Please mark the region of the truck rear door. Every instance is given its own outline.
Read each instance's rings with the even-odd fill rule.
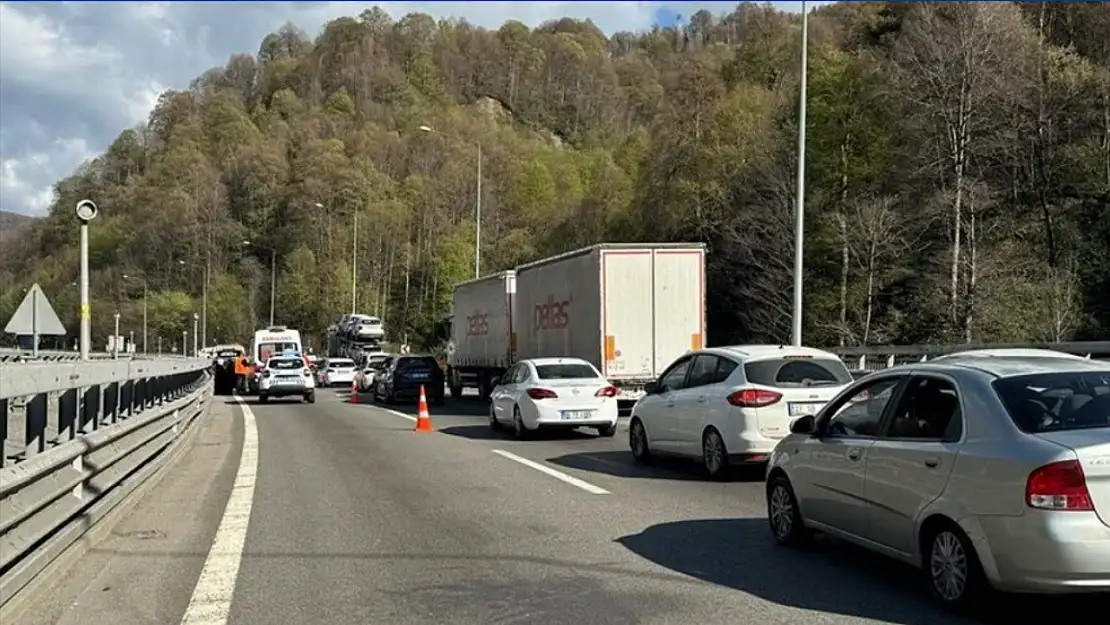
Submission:
[[[601,259],[603,312],[602,344],[603,364],[602,372],[610,381],[625,378],[651,378],[654,374],[652,295],[652,251],[648,249],[603,250]]]

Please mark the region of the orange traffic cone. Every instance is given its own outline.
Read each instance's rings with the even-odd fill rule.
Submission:
[[[415,430],[417,432],[432,432],[433,428],[431,422],[425,392],[424,386],[421,384],[418,407],[418,413]]]
[[[350,391],[349,403],[354,404],[359,404],[359,390],[357,382],[358,381],[353,379]]]

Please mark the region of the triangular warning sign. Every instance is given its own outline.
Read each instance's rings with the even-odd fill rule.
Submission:
[[[31,288],[5,328],[6,333],[19,335],[64,336],[67,332],[40,286],[36,283]]]

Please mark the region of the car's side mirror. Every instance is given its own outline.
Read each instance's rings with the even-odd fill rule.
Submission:
[[[655,381],[651,381],[646,384],[644,388],[645,394],[650,395],[655,394],[659,392],[659,384]]]
[[[500,386],[502,383],[502,376],[494,376],[491,380],[491,386],[494,387]]]
[[[790,428],[791,433],[803,435],[812,435],[816,433],[816,417],[813,415],[808,415],[797,419],[791,423]]]

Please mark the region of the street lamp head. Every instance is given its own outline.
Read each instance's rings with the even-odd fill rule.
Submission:
[[[195,321],[196,320],[199,320],[200,315],[198,314],[200,313],[194,313],[193,317]]]
[[[324,209],[325,207],[324,205],[318,202],[317,202],[313,204],[315,207],[320,209]]]
[[[430,133],[435,131],[432,127],[426,125],[422,125],[418,127],[420,131]]]
[[[93,201],[86,199],[78,201],[75,207],[75,211],[78,218],[82,223],[87,223],[95,218],[98,214],[98,209],[96,205]]]

